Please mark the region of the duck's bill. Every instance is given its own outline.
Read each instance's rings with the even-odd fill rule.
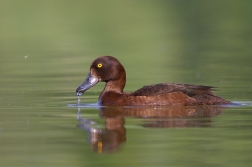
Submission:
[[[86,78],[84,82],[76,89],[76,95],[79,96],[80,96],[87,90],[98,83],[99,79],[93,76],[89,73]]]

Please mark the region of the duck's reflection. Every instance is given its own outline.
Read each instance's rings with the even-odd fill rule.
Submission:
[[[98,152],[99,153],[112,152],[117,150],[121,143],[125,142],[126,140],[126,130],[124,126],[124,119],[122,116],[106,117],[105,120],[105,129],[99,128],[95,128],[93,125],[97,123],[89,119],[83,118],[81,116],[80,112],[78,112],[77,120],[81,123],[77,126],[84,130],[88,132],[88,139],[91,145],[91,149]]]
[[[101,118],[105,119],[105,129],[97,128],[94,127],[95,122],[89,119],[81,117],[80,111],[78,114],[77,119],[81,123],[77,126],[88,132],[89,136],[89,141],[91,145],[92,150],[99,152],[97,153],[113,152],[117,150],[121,144],[126,141],[126,130],[124,126],[124,122],[125,117],[129,117],[142,118],[144,122],[142,126],[147,128],[158,128],[197,127],[207,127],[211,126],[211,117],[219,114],[223,111],[221,106],[192,106],[188,107],[182,106],[177,106],[175,107],[103,107],[99,109]]]

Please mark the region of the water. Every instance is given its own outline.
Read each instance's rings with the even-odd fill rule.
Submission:
[[[74,2],[70,1],[48,1],[38,2],[28,0],[20,1],[7,1],[1,0],[0,5],[1,16],[0,49],[0,166],[8,167],[17,166],[70,166],[74,167],[81,166],[187,166],[229,166],[251,166],[252,142],[252,94],[251,61],[252,17],[250,1],[211,1],[207,2],[195,1],[95,1]],[[75,90],[88,74],[90,65],[94,59],[101,55],[112,55],[119,59],[126,69],[127,75],[126,92],[134,91],[145,85],[157,83],[168,82],[209,85],[217,87],[215,93],[220,96],[239,104],[226,106],[182,107],[103,107],[97,106],[97,99],[105,84],[99,83],[87,91],[80,97],[76,96]]]

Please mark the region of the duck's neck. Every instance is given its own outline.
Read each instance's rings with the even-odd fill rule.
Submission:
[[[107,82],[106,83],[105,87],[102,93],[109,92],[123,93],[123,90],[125,86],[126,82],[126,75],[121,75],[120,78],[119,78],[115,80],[111,80]]]
[[[110,92],[120,93],[119,94],[123,93],[123,90],[125,86],[126,82],[126,73],[123,67],[121,66],[122,68],[120,70],[120,75],[117,75],[118,77],[111,80],[107,81],[105,87],[100,96],[101,96],[105,93]]]

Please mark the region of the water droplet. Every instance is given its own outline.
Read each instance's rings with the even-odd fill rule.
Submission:
[[[82,92],[77,92],[76,94],[77,96],[81,96],[82,94]]]
[[[80,100],[81,100],[80,96],[78,96],[78,113],[80,113]]]

